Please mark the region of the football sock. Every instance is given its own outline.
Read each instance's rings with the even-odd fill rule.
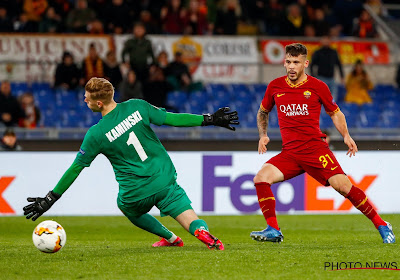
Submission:
[[[171,238],[169,239],[165,239],[170,243],[174,243],[176,241],[177,237],[174,233],[171,234],[173,234]]]
[[[358,187],[352,186],[352,187],[346,197],[354,206],[364,214],[367,218],[371,220],[376,228],[377,228],[382,225],[385,226],[386,222],[382,220],[382,218],[378,215],[376,211],[370,203],[365,193],[360,189]]]
[[[209,231],[207,223],[204,220],[198,219],[193,221],[192,222],[189,227],[189,232],[193,235],[194,235],[196,230],[198,229],[202,229],[208,231]]]
[[[175,236],[174,242],[176,238],[176,236],[163,225],[155,218],[149,214],[145,214],[138,217],[135,217],[126,215],[131,222],[135,225],[140,228],[156,235],[164,238],[169,241],[170,240]]]
[[[256,190],[258,198],[259,205],[268,225],[278,230],[279,230],[278,221],[277,223],[276,215],[275,211],[276,203],[274,196],[271,189],[271,184],[264,182],[258,182],[260,183],[255,183]]]

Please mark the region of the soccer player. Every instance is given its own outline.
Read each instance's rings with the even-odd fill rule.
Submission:
[[[150,124],[188,127],[213,125],[235,130],[231,125],[239,124],[237,112],[230,112],[229,107],[221,108],[213,114],[197,115],[168,113],[164,109],[155,107],[140,99],[133,99],[120,103],[114,101],[114,89],[111,83],[102,78],[91,78],[85,86],[85,101],[91,110],[102,114],[102,119],[95,125],[90,128],[85,136],[75,160],[56,185],[45,197],[30,197],[26,200],[31,203],[23,208],[25,217],[34,221],[50,208],[70,186],[84,168],[89,166],[98,154],[104,154],[109,160],[114,170],[119,186],[119,192],[117,200],[118,207],[133,224],[142,229],[161,237],[162,239],[152,245],[153,247],[172,246],[183,247],[183,240],[170,231],[155,218],[148,213],[154,205],[158,208],[162,216],[171,216],[181,224],[184,228],[201,241],[210,249],[224,250],[223,243],[210,233],[206,222],[198,218],[191,206],[191,202],[185,192],[176,182],[176,170],[167,152],[151,128]]]
[[[323,185],[332,187],[346,198],[370,220],[378,230],[384,243],[395,243],[395,238],[391,225],[383,220],[377,213],[362,190],[352,184],[326,143],[326,135],[322,133],[319,127],[319,118],[322,104],[333,122],[336,128],[344,138],[344,142],[348,147],[347,155],[354,156],[358,150],[357,146],[348,131],[345,117],[333,99],[328,87],[325,83],[311,76],[305,74],[305,69],[309,64],[307,57],[307,49],[303,44],[295,43],[286,46],[285,51],[286,52],[284,65],[287,75],[276,79],[269,83],[257,115],[257,123],[260,137],[258,148],[259,155],[265,153],[270,140],[267,134],[269,113],[276,104],[283,145],[281,153],[272,158],[264,164],[254,178],[255,186],[260,207],[268,225],[264,230],[251,232],[250,236],[257,241],[264,241],[279,242],[283,241],[283,235],[278,225],[275,210],[275,199],[271,189],[271,185],[278,182],[284,181],[306,172]]]

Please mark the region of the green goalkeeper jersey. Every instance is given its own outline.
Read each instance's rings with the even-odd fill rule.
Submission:
[[[129,203],[137,201],[159,192],[176,180],[176,170],[170,158],[165,149],[151,128],[150,123],[157,125],[162,125],[166,117],[166,113],[165,109],[154,107],[145,101],[138,99],[134,99],[117,104],[116,108],[107,114],[95,125],[90,128],[85,136],[79,152],[76,157],[75,162],[81,166],[88,167],[98,154],[104,154],[109,160],[114,170],[117,182],[119,183],[119,199],[124,203]]]

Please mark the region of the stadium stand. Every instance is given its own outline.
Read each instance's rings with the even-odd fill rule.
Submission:
[[[257,111],[266,88],[267,84],[206,84],[203,91],[188,93],[184,91],[173,91],[168,94],[167,103],[171,107],[176,108],[178,112],[191,112],[197,114],[201,114],[212,111],[224,106],[229,106],[238,112],[241,118],[241,127],[248,128],[256,128],[255,112]],[[47,83],[34,83],[30,86],[26,83],[11,83],[12,92],[17,96],[29,91],[33,93],[37,105],[43,113],[41,127],[76,128],[87,128],[96,123],[100,117],[90,112],[83,101],[84,93],[83,89],[75,91],[58,89],[53,91]],[[339,86],[339,96],[337,103],[346,117],[349,127],[354,128],[400,128],[400,113],[398,109],[400,105],[400,90],[391,85],[378,84],[371,93],[373,103],[360,106],[342,101],[346,90],[343,86]],[[326,129],[334,128],[329,116],[322,111],[320,120],[321,128]],[[270,128],[278,128],[278,122],[275,109],[270,115]],[[120,93],[116,92],[117,100]]]

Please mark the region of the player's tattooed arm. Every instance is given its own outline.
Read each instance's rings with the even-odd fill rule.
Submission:
[[[344,142],[348,147],[349,148],[347,153],[345,154],[351,156],[349,157],[355,156],[356,152],[358,152],[358,148],[355,142],[350,135],[347,126],[347,124],[345,116],[341,111],[339,111],[335,113],[327,113],[330,115],[333,122],[336,128],[343,137],[344,138]]]
[[[269,112],[266,112],[262,110],[261,111],[261,107],[258,111],[257,116],[257,125],[259,133],[260,138],[267,135],[268,124],[269,120]]]
[[[257,125],[259,133],[260,138],[258,146],[258,150],[259,154],[264,154],[267,150],[267,144],[268,144],[270,140],[268,136],[267,135],[268,124],[269,116],[269,112],[266,112],[260,109],[259,110],[257,114]]]

